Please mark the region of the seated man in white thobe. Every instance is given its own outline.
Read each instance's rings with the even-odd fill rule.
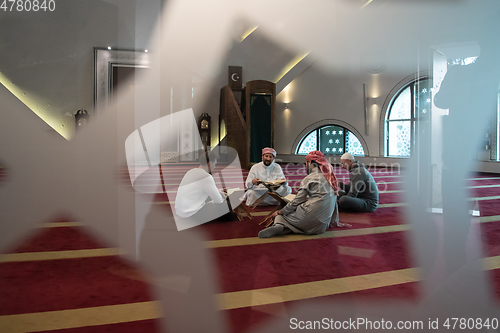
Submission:
[[[256,200],[266,193],[268,189],[262,182],[268,182],[280,180],[286,180],[280,165],[274,162],[276,155],[276,151],[272,148],[264,148],[262,151],[262,161],[252,166],[248,175],[245,183],[247,190],[243,198],[246,202],[247,207],[253,205]],[[283,197],[289,195],[292,191],[289,185],[285,182],[276,190],[274,192]],[[259,204],[261,205],[277,205],[278,203],[275,199],[269,196],[264,201]]]
[[[216,165],[218,156],[212,152],[206,153],[200,153],[199,161],[201,166],[190,170],[185,174],[180,184],[175,201],[175,211],[181,222],[182,226],[179,230],[198,225],[219,218],[219,220],[234,220],[237,215],[229,211],[229,207],[225,199],[223,190],[217,188],[214,179],[211,174]]]

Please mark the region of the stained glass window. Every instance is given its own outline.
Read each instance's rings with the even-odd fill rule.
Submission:
[[[344,134],[338,134],[343,132],[343,127],[335,126],[326,126],[319,129],[320,135],[319,146],[319,150],[327,154],[337,154],[343,151],[344,145]]]
[[[416,124],[419,118],[425,117],[430,113],[431,107],[431,86],[432,82],[428,79],[420,79],[412,82],[402,88],[392,101],[387,117],[385,130],[386,130],[387,147],[386,156],[405,157],[411,156],[411,148],[415,139],[414,136]]]
[[[298,150],[298,154],[305,155],[312,151],[317,150],[317,131],[315,130],[305,137],[300,145]]]
[[[410,135],[411,121],[410,120],[406,121],[389,122],[389,133],[391,133],[391,137],[389,141],[388,150],[389,156],[393,156],[410,157]]]
[[[431,99],[431,93],[430,80],[423,80],[416,83],[414,89],[415,93],[414,94],[414,117],[417,118],[421,116],[425,116],[426,114],[430,112],[432,106]]]
[[[360,141],[359,140],[352,132],[348,131],[347,133],[346,140],[346,149],[348,153],[350,153],[355,156],[364,156],[364,150]]]
[[[390,120],[411,119],[411,102],[410,87],[405,88],[399,95],[394,102],[390,112]]]
[[[364,156],[364,150],[361,143],[354,133],[341,126],[333,125],[328,125],[316,129],[306,135],[298,146],[296,154],[305,155],[314,150],[319,150],[326,155],[341,155],[348,152],[356,156]]]

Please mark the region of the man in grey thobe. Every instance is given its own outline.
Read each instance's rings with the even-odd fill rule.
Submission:
[[[340,210],[349,210],[359,212],[373,212],[378,208],[379,194],[377,185],[372,175],[366,169],[364,165],[355,160],[351,153],[345,153],[341,158],[341,164],[343,168],[349,171],[350,175],[350,184],[339,183],[340,188],[338,205]]]

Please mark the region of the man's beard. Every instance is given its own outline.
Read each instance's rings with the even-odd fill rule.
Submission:
[[[264,165],[269,166],[274,162],[272,161],[267,160],[263,161]]]
[[[306,171],[308,175],[312,172],[311,167],[311,166],[309,163],[306,167]]]

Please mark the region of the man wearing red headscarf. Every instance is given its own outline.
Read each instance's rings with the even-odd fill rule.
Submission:
[[[333,167],[320,151],[312,151],[306,157],[306,164],[308,175],[302,180],[295,198],[282,209],[274,213],[274,223],[269,227],[259,232],[259,238],[268,238],[275,235],[291,233],[308,234],[321,234],[328,228],[331,222],[338,223],[337,196],[339,188],[337,180],[333,171]]]
[[[274,162],[276,155],[276,151],[272,148],[264,148],[262,151],[262,162],[253,165],[249,172],[245,183],[247,190],[243,198],[248,206],[253,205],[255,201],[267,192],[268,188],[261,183],[264,182],[270,182],[278,180],[286,180],[285,176],[280,165]],[[275,192],[283,197],[289,195],[292,191],[290,187],[285,181]],[[278,203],[275,199],[269,196],[260,205],[277,205]]]

